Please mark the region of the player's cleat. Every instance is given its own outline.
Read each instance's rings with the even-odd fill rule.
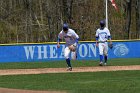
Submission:
[[[104,63],[104,66],[108,65],[106,64],[108,63]]]
[[[72,71],[72,67],[68,67],[67,70],[68,71]]]
[[[101,62],[100,61],[99,66],[103,66],[103,63]]]

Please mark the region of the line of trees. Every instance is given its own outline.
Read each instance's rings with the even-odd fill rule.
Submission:
[[[74,29],[79,35],[80,36],[80,40],[95,40],[95,32],[96,30],[99,26],[99,21],[105,18],[105,0],[0,0],[0,43],[7,43],[36,42],[43,42],[56,41],[57,39],[57,34],[61,31],[63,22],[68,22],[70,27]],[[119,11],[118,13],[112,6],[110,1],[108,1],[109,3],[108,9],[109,13],[109,28],[111,32],[113,39],[139,39],[140,37],[140,0],[116,0],[116,4],[118,5]]]

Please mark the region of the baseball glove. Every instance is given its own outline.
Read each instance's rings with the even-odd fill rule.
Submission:
[[[108,45],[111,50],[113,48],[113,44],[112,43]]]
[[[76,46],[75,45],[71,45],[70,44],[69,49],[74,52],[75,50],[76,52]]]

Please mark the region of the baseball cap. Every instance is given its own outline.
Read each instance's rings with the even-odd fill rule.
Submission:
[[[69,30],[67,29],[69,28],[67,23],[64,23],[63,26],[63,30],[65,31]]]
[[[100,21],[100,26],[103,27],[105,26],[105,21],[103,20]]]

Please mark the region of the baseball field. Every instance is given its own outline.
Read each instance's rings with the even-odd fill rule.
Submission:
[[[55,62],[30,62],[10,63],[1,63],[0,66],[0,93],[62,93],[113,93],[139,93],[140,89],[140,58],[130,59],[109,59],[107,66],[99,67],[98,64],[98,60],[92,60],[72,61],[73,71],[69,72],[70,71],[66,71],[66,66],[65,61]]]

